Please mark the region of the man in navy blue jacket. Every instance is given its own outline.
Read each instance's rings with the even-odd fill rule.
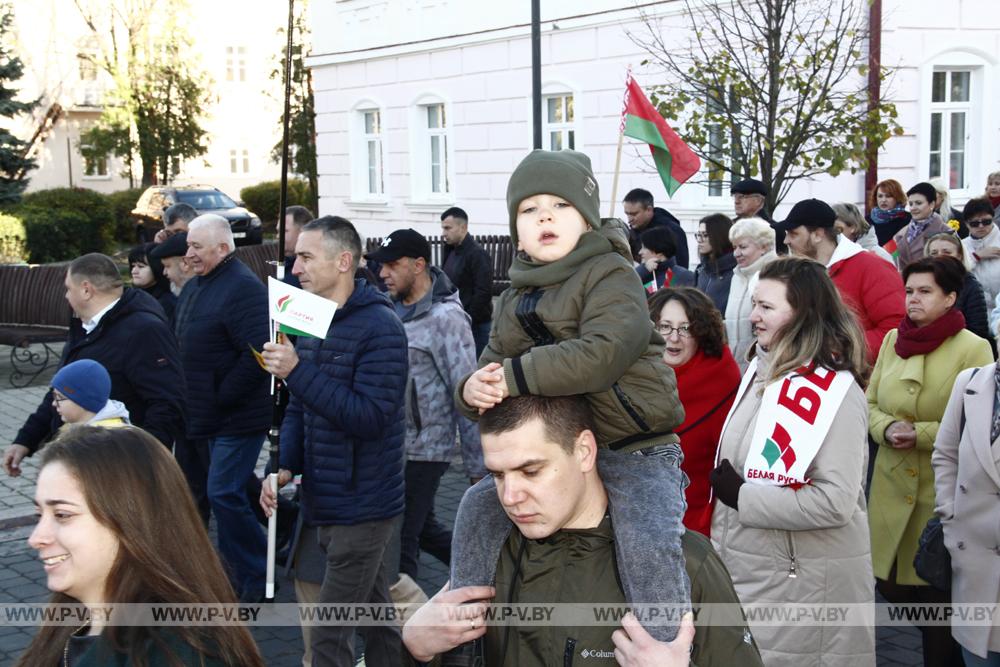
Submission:
[[[102,254],[90,253],[74,260],[69,266],[65,282],[67,299],[75,314],[71,321],[69,336],[63,351],[60,367],[83,358],[100,362],[110,373],[112,384],[110,398],[123,402],[129,411],[132,423],[145,429],[169,448],[183,428],[183,379],[176,342],[162,307],[143,290],[125,288],[114,261]],[[10,476],[20,475],[20,461],[40,448],[63,424],[53,404],[50,390],[19,431],[5,455],[4,466]]]
[[[266,287],[233,253],[235,246],[228,222],[218,215],[206,214],[189,223],[187,259],[196,275],[184,288],[175,312],[175,323],[187,388],[187,439],[208,439],[210,458],[207,483],[209,502],[217,520],[219,549],[242,601],[255,602],[263,598],[266,563],[266,540],[245,492],[245,485],[252,476],[271,418],[268,377],[255,360],[251,348],[260,349],[270,336]]]
[[[318,599],[322,603],[390,603],[383,556],[392,536],[394,521],[404,510],[404,392],[408,374],[408,352],[405,331],[388,298],[365,281],[353,279],[361,254],[361,240],[352,224],[343,218],[327,216],[304,225],[298,240],[294,272],[305,290],[336,302],[339,306],[325,340],[300,336],[295,345],[266,343],[264,357],[268,371],[285,380],[291,396],[282,426],[279,483],[285,484],[295,473],[302,473],[301,506],[306,526],[318,527],[319,542],[326,555],[326,570]],[[310,631],[313,665],[354,665],[354,627],[321,625]],[[367,665],[400,665],[401,644],[398,628],[389,625],[381,627],[362,627]],[[276,503],[266,483],[260,501],[269,514]]]

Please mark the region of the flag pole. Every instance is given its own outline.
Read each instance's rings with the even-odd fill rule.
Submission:
[[[620,172],[620,166],[625,126],[625,117],[628,101],[628,83],[631,78],[631,64],[628,65],[626,77],[626,90],[623,98],[623,102],[617,147],[613,180],[610,200],[609,217],[614,218],[617,199],[617,194]]]
[[[294,21],[294,0],[288,0],[288,12],[287,37],[285,56],[285,87],[280,186],[279,195],[277,260],[276,277],[281,281],[284,277],[285,210],[287,205],[288,148],[289,140],[291,81],[291,67]],[[273,398],[272,413],[272,425],[268,432],[269,450],[269,472],[265,483],[269,484],[276,499],[278,492],[278,472],[280,448],[280,429],[284,411],[284,397],[286,389],[283,380],[272,377]],[[266,579],[265,588],[265,599],[270,602],[274,602],[277,523],[277,505],[268,519]],[[282,336],[272,321],[272,334],[277,342],[282,342]]]

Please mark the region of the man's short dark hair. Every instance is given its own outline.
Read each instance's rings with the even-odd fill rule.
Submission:
[[[987,214],[992,216],[995,213],[993,207],[988,198],[983,197],[970,199],[965,205],[963,211],[963,217],[966,221],[975,216]]]
[[[596,433],[596,426],[591,408],[583,396],[576,395],[572,396],[550,397],[534,395],[522,395],[515,397],[508,397],[498,405],[486,411],[479,419],[480,435],[493,435],[513,431],[533,419],[540,419],[544,426],[546,437],[560,446],[568,453],[572,453],[577,438],[582,431],[589,430]]]
[[[344,218],[337,216],[324,216],[309,222],[303,226],[302,231],[322,231],[325,246],[333,245],[337,250],[348,250],[352,255],[352,264],[354,271],[358,267],[362,251],[362,245],[360,236],[351,222]]]
[[[109,292],[113,290],[122,288],[123,282],[121,275],[113,260],[108,256],[98,253],[89,253],[72,261],[68,268],[68,273],[75,284],[84,281],[89,282],[95,289],[101,292]]]
[[[669,259],[675,256],[677,251],[676,242],[670,229],[662,226],[648,229],[640,234],[640,239],[643,246],[652,252],[662,254]]]
[[[164,225],[168,227],[180,222],[189,223],[199,215],[193,206],[183,202],[174,204],[166,209],[163,214]]]
[[[637,188],[628,192],[625,196],[623,200],[626,203],[638,204],[645,208],[650,208],[654,206],[654,199],[652,194],[648,190]]]
[[[467,225],[469,220],[468,215],[464,210],[458,207],[451,207],[442,213],[440,218],[442,222],[449,217],[454,217],[460,220]]]
[[[287,206],[285,212],[286,217],[291,215],[293,224],[298,227],[302,227],[311,221],[315,219],[314,215],[307,207],[299,205]]]
[[[932,274],[935,282],[943,291],[946,295],[952,293],[959,294],[963,287],[967,271],[961,261],[953,257],[947,256],[937,256],[933,257],[925,257],[909,264],[901,271],[904,285],[911,275],[921,273],[927,273]]]

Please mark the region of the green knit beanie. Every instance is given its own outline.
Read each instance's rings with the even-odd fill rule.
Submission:
[[[575,207],[593,230],[601,228],[601,219],[599,213],[599,189],[592,170],[590,158],[586,154],[572,150],[548,151],[537,149],[523,159],[510,177],[507,190],[507,200],[511,238],[516,248],[518,240],[516,227],[517,209],[521,201],[533,195],[548,194],[563,198]]]

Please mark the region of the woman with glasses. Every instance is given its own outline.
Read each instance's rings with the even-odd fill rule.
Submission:
[[[968,264],[971,271],[982,285],[987,299],[991,305],[1000,293],[1000,231],[994,221],[993,207],[988,198],[976,198],[968,200],[964,208],[965,223],[969,229],[969,236],[962,241],[968,256]]]
[[[649,298],[650,317],[658,332],[666,339],[663,361],[673,369],[677,379],[678,394],[685,411],[685,421],[674,431],[680,438],[684,457],[681,467],[691,481],[685,492],[687,506],[683,522],[687,528],[708,536],[711,519],[710,487],[708,479],[722,426],[733,400],[740,378],[739,369],[726,343],[721,315],[712,302],[703,292],[691,287],[661,289]]]
[[[711,525],[711,538],[730,573],[742,603],[774,607],[792,604],[851,605],[854,610],[874,602],[864,484],[867,450],[865,397],[862,385],[866,372],[867,344],[854,315],[843,303],[823,264],[802,257],[786,257],[767,264],[760,272],[751,317],[758,339],[722,433],[710,482],[716,498]],[[849,621],[819,628],[800,625],[781,627],[750,624],[765,664],[771,667],[798,667],[802,665],[845,665],[875,667],[874,627]]]
[[[993,348],[994,338],[988,323],[988,304],[985,299],[984,288],[973,274],[967,270],[969,266],[969,260],[963,240],[951,233],[939,233],[928,238],[925,247],[925,256],[931,257],[946,256],[955,258],[961,262],[965,272],[961,289],[955,307],[965,318],[965,328],[988,341]]]
[[[730,285],[736,264],[736,260],[733,253],[734,249],[729,237],[729,231],[733,224],[731,219],[722,214],[713,214],[702,219],[699,223],[695,238],[701,262],[695,271],[695,286],[709,296],[720,313],[725,313],[729,297]]]

